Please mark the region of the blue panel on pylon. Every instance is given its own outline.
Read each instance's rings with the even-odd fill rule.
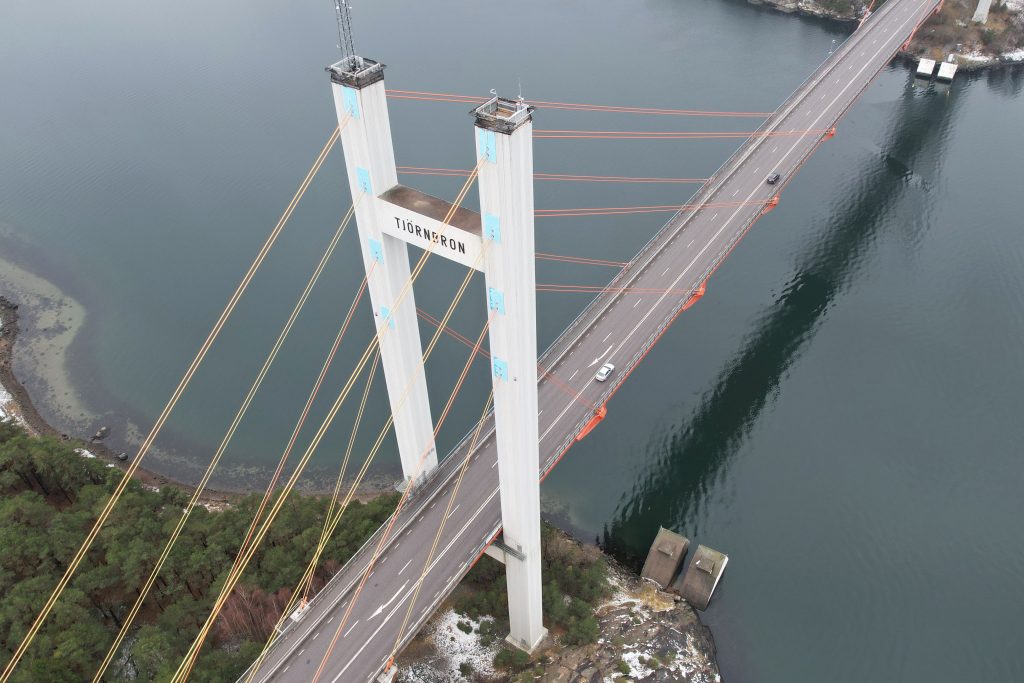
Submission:
[[[496,147],[495,132],[478,128],[477,131],[477,137],[478,157],[486,157],[487,160],[492,163],[496,161]]]
[[[498,217],[492,214],[484,214],[484,237],[497,243],[501,242],[500,222]]]
[[[489,309],[504,314],[505,310],[504,296],[502,291],[488,286],[488,305]]]
[[[492,369],[494,377],[500,379],[507,381],[508,379],[508,367],[507,362],[499,358],[495,357],[492,360]]]
[[[343,94],[343,102],[345,110],[348,113],[354,118],[360,118],[359,104],[357,92],[352,88],[345,86],[341,86]]]
[[[368,240],[371,257],[378,262],[383,264],[384,260],[383,251],[381,242],[370,237]]]
[[[369,171],[366,169],[361,167],[357,167],[356,172],[357,176],[357,180],[360,190],[368,194],[370,194],[372,190],[372,185]]]
[[[391,315],[390,309],[382,306],[380,309],[380,316],[390,328],[394,329],[395,325],[394,321]]]

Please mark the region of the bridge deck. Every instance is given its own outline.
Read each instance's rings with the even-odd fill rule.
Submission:
[[[548,375],[541,378],[539,389],[541,476],[551,469],[591,419],[594,407],[603,405],[730,251],[863,91],[937,5],[939,0],[889,0],[789,97],[765,123],[689,201],[706,207],[677,214],[565,331],[540,360]],[[412,498],[399,517],[320,679],[325,682],[373,680],[393,650],[400,626],[450,494],[454,477],[468,449],[468,439],[460,443]],[[411,638],[501,529],[493,425],[489,421],[474,452],[437,551],[400,644]],[[305,616],[279,636],[253,681],[311,681],[331,643],[345,609],[381,535],[381,529],[317,596]],[[620,369],[606,384],[592,381],[593,373],[602,361],[611,361]],[[665,293],[627,296],[617,290],[627,286]],[[779,185],[766,185],[765,178],[775,171],[783,176]]]

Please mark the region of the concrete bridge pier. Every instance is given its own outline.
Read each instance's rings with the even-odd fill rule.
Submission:
[[[495,425],[504,544],[510,549],[505,555],[510,625],[509,643],[529,652],[535,649],[547,633],[542,620],[540,544],[538,398],[532,128],[532,108],[522,102],[495,97],[474,111],[477,157],[480,161],[479,186],[488,310]]]
[[[410,277],[408,249],[403,241],[383,232],[379,195],[397,185],[397,176],[383,76],[384,65],[362,57],[350,56],[328,68],[341,134],[349,182],[353,199],[363,261],[368,277],[368,288],[380,344],[381,356],[405,483],[427,474],[437,466],[437,456],[433,438],[433,426],[422,359],[422,349],[413,290],[405,285]]]

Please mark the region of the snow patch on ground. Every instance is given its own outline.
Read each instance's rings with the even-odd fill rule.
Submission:
[[[1001,58],[1006,61],[1016,62],[1020,61],[1024,61],[1024,48],[1015,51],[1004,53]],[[1024,5],[1024,0],[1021,0],[1023,7]]]
[[[403,672],[403,679],[415,683],[437,683],[439,671],[447,676],[446,681],[463,681],[467,679],[460,673],[460,665],[467,663],[472,667],[473,672],[489,677],[495,675],[493,664],[494,657],[501,648],[500,640],[489,646],[481,645],[479,633],[481,622],[468,617],[459,615],[453,609],[449,609],[435,618],[433,631],[428,636],[441,660],[421,671],[415,666]],[[472,630],[469,634],[458,628],[459,623],[470,625]]]
[[[687,634],[685,647],[676,651],[675,656],[670,662],[657,659],[653,650],[642,648],[624,651],[621,658],[630,668],[629,679],[643,679],[658,672],[674,673],[695,683],[721,683],[720,675],[710,675],[706,673],[710,664],[705,656],[700,651],[692,635]],[[603,679],[608,683],[625,678],[625,675],[616,673]]]
[[[86,458],[96,458],[96,455],[90,451],[84,448],[78,448],[74,451],[79,455]]]
[[[982,64],[994,61],[992,56],[985,54],[977,50],[965,53],[954,53],[958,62],[969,62],[977,64]]]
[[[15,406],[12,395],[4,389],[3,385],[0,385],[0,422],[8,422],[12,421],[20,423],[20,419],[14,409]]]

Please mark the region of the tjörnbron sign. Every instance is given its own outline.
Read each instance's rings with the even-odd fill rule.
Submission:
[[[378,198],[380,205],[379,216],[382,232],[425,250],[431,249],[432,253],[480,271],[484,269],[481,254],[481,239],[479,235],[464,230],[406,208]]]
[[[458,240],[454,237],[450,237],[434,232],[428,228],[423,228],[419,225],[395,216],[396,229],[422,238],[450,249],[461,254],[466,254],[466,247],[465,242]]]

